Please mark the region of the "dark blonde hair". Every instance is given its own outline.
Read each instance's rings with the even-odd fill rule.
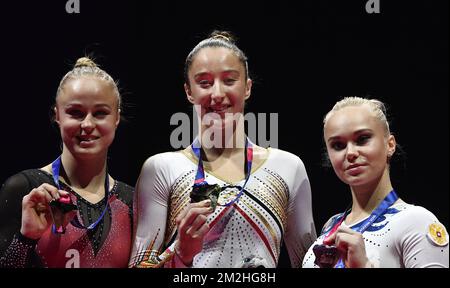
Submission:
[[[248,68],[247,57],[241,49],[236,46],[235,42],[235,38],[230,32],[226,31],[221,31],[215,30],[208,37],[197,44],[188,55],[185,62],[184,73],[185,83],[189,86],[189,82],[188,73],[190,68],[195,57],[201,49],[210,47],[215,48],[221,47],[229,49],[234,52],[244,67],[245,73],[245,80],[249,79],[249,73]]]
[[[117,96],[118,100],[118,109],[122,108],[121,107],[122,101],[121,96],[119,92],[118,85],[109,74],[100,68],[98,66],[91,58],[87,57],[80,57],[76,62],[72,70],[65,74],[60,83],[58,87],[55,100],[59,96],[64,86],[69,80],[76,79],[87,76],[92,76],[105,81],[112,85],[114,92]]]

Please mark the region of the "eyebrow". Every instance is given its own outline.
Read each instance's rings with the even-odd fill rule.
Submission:
[[[367,132],[373,133],[373,130],[368,128],[362,128],[364,129],[360,129],[354,132],[352,133],[354,134],[358,134],[356,135],[361,134]],[[331,136],[333,137],[329,137],[327,141],[329,143],[331,141],[341,138],[340,136]]]
[[[233,69],[228,69],[230,70],[226,70],[221,73],[222,74],[229,74],[236,73],[234,74],[239,74],[241,73],[237,70]]]
[[[228,69],[230,70],[226,70],[219,73],[222,74],[236,74],[240,75],[240,72],[238,70],[232,69]],[[198,73],[194,75],[194,79],[210,74],[213,74],[209,72],[201,72],[199,73]]]
[[[79,107],[83,107],[84,106],[80,103],[67,103],[69,104],[65,105],[65,108],[71,108],[75,107],[75,108]],[[98,103],[100,104],[95,104],[94,107],[97,108],[101,108],[105,107],[106,108],[110,108],[111,110],[111,106],[107,104],[103,103]]]
[[[99,104],[97,104],[93,107],[100,108],[98,107],[102,108],[101,107],[111,108],[111,106],[107,104],[103,103]]]

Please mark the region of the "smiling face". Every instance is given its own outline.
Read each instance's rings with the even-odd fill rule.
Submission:
[[[368,105],[361,105],[359,106],[348,106],[332,113],[326,122],[324,128],[324,136],[329,157],[336,175],[344,182],[351,186],[357,186],[371,184],[371,183],[376,185],[383,174],[388,167],[388,159],[395,151],[396,142],[393,135],[387,135],[385,127],[381,121],[376,117]]]
[[[116,129],[120,120],[120,112],[118,108],[118,98],[111,84],[95,77],[80,77],[66,82],[56,100],[56,105],[55,109],[56,121],[59,125],[64,148],[69,150],[74,157],[88,158],[100,155],[106,155],[108,149],[114,138]]]
[[[250,97],[252,82],[250,79],[246,79],[246,71],[243,64],[235,53],[230,49],[222,47],[208,47],[200,50],[195,57],[188,71],[189,83],[185,83],[185,89],[188,100],[193,104],[201,106],[201,111],[197,111],[203,120],[206,114],[213,113],[212,121],[205,126],[210,126],[219,127],[223,129],[233,124],[233,117],[224,117],[243,113],[245,100]]]

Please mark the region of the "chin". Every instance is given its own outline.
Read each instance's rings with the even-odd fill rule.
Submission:
[[[89,159],[96,158],[100,155],[105,154],[107,153],[103,153],[104,149],[100,149],[99,147],[94,147],[86,148],[76,147],[73,152],[74,157],[81,159]]]
[[[376,180],[374,183],[374,179],[370,179],[366,177],[363,177],[359,178],[348,179],[345,181],[343,181],[349,185],[349,186],[356,187],[365,186],[369,185],[369,186],[374,184],[378,182]]]
[[[357,176],[351,176],[345,175],[342,177],[340,177],[341,181],[342,181],[348,185],[351,186],[357,186],[364,185],[368,182],[365,176],[364,178],[361,174]]]
[[[216,121],[212,123],[213,124],[208,126],[204,129],[211,131],[215,133],[222,133],[226,130],[227,126],[225,122],[223,121]],[[229,127],[228,129],[230,129]]]
[[[352,187],[356,187],[365,185],[367,183],[364,181],[360,181],[354,180],[352,181],[345,181],[345,183]]]
[[[81,159],[85,160],[92,159],[96,158],[99,153],[100,152],[94,151],[75,151],[75,153],[73,153],[75,158]]]

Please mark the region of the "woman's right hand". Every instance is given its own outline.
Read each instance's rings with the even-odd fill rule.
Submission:
[[[52,223],[49,202],[54,199],[56,200],[62,197],[70,197],[68,192],[59,189],[49,184],[45,183],[33,189],[30,193],[23,197],[22,204],[22,219],[20,233],[27,238],[35,239],[39,239]]]
[[[184,211],[177,217],[176,221],[178,229],[178,242],[175,250],[178,256],[186,266],[191,266],[194,256],[203,250],[203,240],[210,227],[206,221],[209,214],[213,211],[210,200],[205,200],[197,203],[190,203]]]
[[[340,251],[343,262],[344,260],[345,267],[352,268],[373,268],[372,264],[369,260],[366,254],[364,239],[361,233],[355,231],[350,228],[341,225],[334,233],[325,239],[324,238],[323,244],[335,246]]]

